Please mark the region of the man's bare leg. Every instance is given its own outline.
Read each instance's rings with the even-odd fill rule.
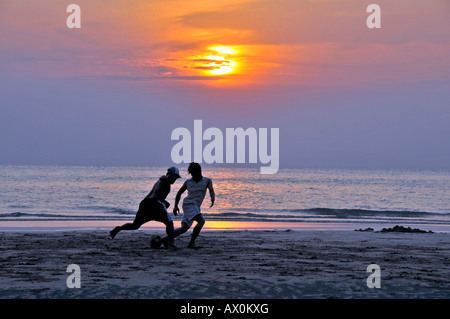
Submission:
[[[175,238],[186,232],[190,228],[188,224],[184,223],[181,224],[183,225],[179,228],[173,230],[173,238]],[[167,236],[163,238],[162,241],[165,247],[167,248],[169,244],[169,237]],[[172,225],[173,227],[173,224]]]
[[[112,230],[110,231],[110,235],[113,240],[117,234],[118,233],[122,230],[135,230],[139,229],[141,225],[138,224],[138,223],[132,222],[134,223],[128,223],[124,224],[121,226],[117,226]]]
[[[195,215],[194,220],[197,221],[197,225],[194,227],[190,242],[189,243],[188,248],[195,248],[195,241],[199,234],[201,230],[205,223],[205,222],[202,215],[200,214],[196,216]]]
[[[168,245],[166,248],[169,248],[176,249],[175,245],[174,244],[174,228],[173,221],[170,221],[165,224],[166,226],[167,241]],[[164,246],[166,246],[165,244]],[[164,244],[164,241],[163,242]]]

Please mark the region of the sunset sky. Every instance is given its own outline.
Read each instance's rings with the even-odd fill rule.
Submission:
[[[193,131],[193,120],[202,119],[204,127],[280,128],[280,167],[426,168],[450,168],[450,0],[247,0],[185,1],[167,0],[64,0],[14,1],[0,0],[0,163],[123,165],[172,165],[170,152],[175,142],[169,137],[176,127],[185,127]],[[70,29],[66,27],[67,5],[75,3],[81,7],[81,29]],[[376,2],[381,8],[381,29],[368,29],[366,6]]]

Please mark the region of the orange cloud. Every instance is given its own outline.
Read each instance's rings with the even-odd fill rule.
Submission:
[[[365,27],[365,9],[359,0],[338,1],[314,0],[223,0],[216,1],[198,0],[189,1],[179,0],[152,1],[136,0],[112,0],[107,2],[98,0],[79,0],[82,11],[82,28],[74,32],[65,27],[65,4],[57,0],[47,0],[42,3],[4,2],[0,14],[0,29],[2,33],[1,62],[5,70],[13,74],[35,74],[39,76],[68,77],[93,76],[115,78],[139,78],[154,81],[161,79],[167,80],[194,79],[201,85],[209,83],[231,85],[353,85],[363,83],[386,83],[399,80],[404,75],[427,79],[435,77],[446,78],[450,27],[446,2],[435,0],[425,2],[401,0],[395,2],[384,0],[378,1],[383,11],[383,28],[373,33]]]

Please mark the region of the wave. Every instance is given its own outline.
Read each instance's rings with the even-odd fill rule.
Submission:
[[[23,221],[40,221],[57,220],[61,221],[68,220],[110,220],[125,219],[129,219],[129,217],[122,217],[114,215],[82,214],[79,215],[75,214],[64,214],[42,213],[29,213],[16,212],[12,213],[6,213],[0,214],[0,220],[4,220],[12,221],[10,220]]]
[[[377,210],[357,209],[327,208],[287,209],[261,209],[239,208],[225,209],[227,210],[213,212],[209,211],[203,212],[205,218],[211,220],[234,221],[284,222],[302,222],[306,223],[311,222],[318,223],[341,222],[347,223],[348,222],[399,222],[406,221],[416,223],[450,224],[450,213],[439,213],[416,211]],[[73,212],[65,214],[39,213],[31,213],[17,212],[0,214],[0,220],[21,220],[25,221],[40,220],[128,220],[137,213],[133,210],[116,207],[92,206],[79,207],[83,212]],[[180,219],[181,217],[174,217],[174,220]]]
[[[298,209],[286,210],[295,213],[311,213],[319,215],[333,216],[339,218],[344,218],[350,216],[382,216],[405,217],[416,217],[439,216],[450,216],[450,213],[444,213],[426,212],[420,211],[398,210],[378,210],[356,209],[346,209],[324,208],[313,208],[309,209]]]
[[[130,218],[121,217],[103,216],[88,216],[82,215],[76,216],[68,215],[70,216],[64,215],[60,215],[38,214],[28,214],[19,218],[11,217],[1,218],[0,221],[93,221],[95,220],[100,221],[123,220],[130,220]],[[6,217],[4,216],[0,216],[1,217]],[[4,215],[6,214],[1,214]]]
[[[90,211],[94,211],[97,213],[111,213],[115,214],[132,215],[136,214],[136,211],[134,210],[127,209],[118,207],[102,206],[77,206],[76,209],[78,209]]]
[[[325,223],[334,222],[383,222],[406,221],[416,223],[450,224],[450,213],[437,213],[414,211],[375,210],[357,209],[314,208],[313,208],[308,209],[254,210],[252,212],[244,211],[239,211],[239,209],[230,209],[225,212],[218,213],[204,214],[207,218],[215,220],[242,221],[262,221],[305,222]]]
[[[59,215],[40,213],[29,213],[15,212],[13,213],[6,213],[0,214],[0,218],[16,218],[43,217],[54,217],[58,218],[58,217],[62,218],[67,217],[66,215],[62,215],[58,214]]]
[[[279,217],[296,216],[326,216],[338,218],[355,217],[362,217],[366,216],[371,217],[377,216],[396,217],[428,217],[437,216],[442,217],[446,216],[450,217],[450,213],[442,213],[418,211],[400,210],[379,210],[357,209],[327,208],[288,209],[265,209],[243,208],[229,208],[227,211],[222,213],[223,216],[233,216],[238,215],[256,216],[261,217],[261,214],[268,214],[273,217],[275,215]]]

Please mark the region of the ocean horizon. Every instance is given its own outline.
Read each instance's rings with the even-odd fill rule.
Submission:
[[[218,167],[204,166],[203,175],[212,179],[217,196],[215,205],[211,208],[208,193],[201,208],[209,229],[285,228],[294,229],[351,229],[368,227],[378,229],[395,225],[444,232],[450,231],[450,170],[353,169],[305,168],[281,168],[277,174],[261,175],[256,167]],[[124,166],[23,165],[4,165],[0,166],[0,191],[2,195],[0,202],[0,229],[12,228],[53,227],[59,228],[76,227],[86,228],[95,227],[107,228],[114,224],[133,220],[140,201],[146,196],[158,178],[165,173],[166,167]],[[175,195],[188,175],[184,166],[180,166],[182,178],[175,183],[167,199],[172,204],[167,211],[172,212]],[[156,222],[150,222],[147,227],[165,227]],[[182,217],[170,215],[177,225]]]

